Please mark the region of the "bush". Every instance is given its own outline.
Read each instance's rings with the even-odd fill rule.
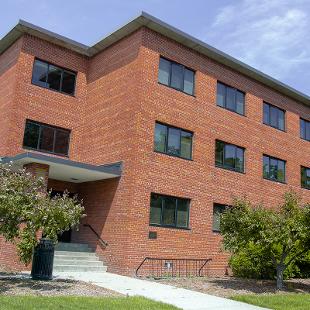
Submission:
[[[232,269],[234,276],[242,278],[263,279],[276,279],[276,271],[273,264],[271,257],[266,253],[258,246],[250,243],[248,247],[244,249],[237,254],[233,254],[230,259],[229,264]],[[284,279],[295,278],[310,278],[310,255],[305,255],[299,259],[288,266],[284,273]]]

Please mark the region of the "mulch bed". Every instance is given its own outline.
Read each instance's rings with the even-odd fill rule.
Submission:
[[[107,296],[113,297],[122,296],[122,295],[113,291],[84,282],[77,281],[71,280],[63,280],[57,279],[49,281],[38,281],[30,279],[29,276],[20,277],[20,276],[0,274],[0,295],[23,295],[46,296],[98,296],[102,297],[104,296],[109,297]]]
[[[197,291],[221,297],[230,297],[234,295],[247,294],[255,294],[276,293],[275,285],[276,287],[275,281],[263,280],[242,279],[230,277],[224,277],[222,278],[174,278],[155,280],[153,280],[159,283],[166,284]],[[285,281],[285,288],[284,292],[301,293],[310,293],[310,279],[293,279],[291,280]]]

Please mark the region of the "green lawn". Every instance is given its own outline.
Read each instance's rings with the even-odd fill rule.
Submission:
[[[310,309],[310,294],[267,294],[265,295],[241,295],[232,297],[232,299],[263,307],[278,310],[305,310]]]
[[[63,309],[76,310],[82,309],[93,310],[99,310],[103,309],[112,310],[124,309],[141,310],[176,310],[177,308],[169,305],[152,301],[142,297],[71,297],[63,296],[59,297],[27,296],[0,296],[0,306],[1,310],[9,310],[13,309],[20,310],[29,310],[27,309],[36,310],[59,310]]]

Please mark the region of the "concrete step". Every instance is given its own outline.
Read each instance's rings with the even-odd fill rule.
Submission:
[[[58,243],[57,245],[56,243],[55,250],[58,251],[65,251],[82,252],[92,252],[92,250],[88,245],[88,244],[70,243]]]
[[[96,256],[95,252],[81,252],[65,251],[55,251],[54,254],[54,256],[60,256],[77,257],[94,257]]]
[[[54,261],[57,260],[75,261],[90,261],[88,260],[95,261],[100,261],[99,258],[100,257],[97,257],[95,253],[91,253],[94,255],[78,255],[74,256],[68,255],[55,254],[54,257]]]
[[[76,266],[86,266],[84,265],[91,266],[96,266],[101,267],[103,266],[103,262],[99,261],[87,260],[87,261],[69,260],[64,260],[54,259],[54,267],[65,265]]]
[[[98,266],[80,265],[79,266],[73,265],[54,265],[53,271],[56,272],[106,272],[107,270],[107,266]]]

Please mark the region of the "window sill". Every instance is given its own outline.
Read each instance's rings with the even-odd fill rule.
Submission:
[[[281,184],[287,185],[287,182],[284,181],[284,182],[272,179],[268,179],[270,178],[263,177],[263,179],[269,181]]]
[[[58,91],[54,89],[46,87],[36,84],[33,82],[31,82],[31,84],[37,87],[51,91],[55,92],[56,93],[57,93],[71,97],[76,98],[76,96],[74,93],[73,95],[60,91]]]
[[[23,146],[23,149],[33,151],[40,153],[48,154],[64,158],[69,158],[69,155],[64,155],[51,152],[42,150],[40,150],[28,147]]]
[[[284,133],[287,133],[286,129],[283,130],[279,128],[275,127],[272,126],[263,122],[263,126],[264,125],[268,127],[272,128]]]
[[[149,226],[153,227],[166,228],[179,230],[183,230],[190,231],[191,229],[192,228],[180,227],[165,225],[153,224],[149,224]]]
[[[196,95],[194,94],[190,94],[185,92],[180,89],[175,88],[171,86],[164,84],[158,81],[158,84],[166,87],[170,89],[176,90],[177,91],[189,96],[196,98]]]
[[[216,104],[216,106],[227,111],[231,112],[240,116],[246,117],[246,115],[245,114],[241,114],[233,110],[229,109],[225,107],[219,106],[221,105]]]
[[[184,157],[179,156],[166,153],[155,150],[154,151],[154,152],[160,154],[165,155],[176,158],[188,161],[193,161],[193,159],[189,159]]]
[[[301,186],[302,189],[310,190],[310,187],[307,187]]]
[[[227,167],[221,166],[216,164],[215,167],[218,168],[229,171],[234,172],[245,175],[245,172],[243,171],[238,171]]]
[[[300,137],[301,139],[301,140],[305,141],[310,142],[310,140],[308,140],[304,138]]]

